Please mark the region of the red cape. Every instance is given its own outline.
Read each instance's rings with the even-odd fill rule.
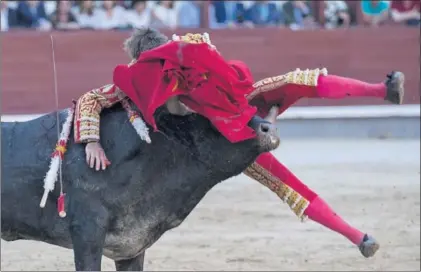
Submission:
[[[247,125],[256,112],[256,108],[250,105],[245,96],[252,91],[253,78],[246,65],[239,61],[226,62],[221,55],[206,44],[192,44],[181,42],[170,42],[159,47],[142,53],[136,63],[129,65],[118,65],[114,71],[113,81],[136,105],[141,112],[146,122],[150,124],[156,132],[157,128],[153,115],[156,109],[167,101],[171,97],[177,95],[183,103],[196,112],[208,118],[219,131],[231,142],[238,142],[255,137],[255,132]]]

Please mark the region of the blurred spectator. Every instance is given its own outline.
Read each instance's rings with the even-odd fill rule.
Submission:
[[[307,28],[314,25],[314,20],[309,6],[306,1],[292,1],[290,0],[283,5],[283,8],[286,22],[291,29],[295,30]]]
[[[21,1],[0,1],[3,2],[7,3],[8,8],[9,8],[16,11],[19,3]]]
[[[123,6],[127,9],[131,9],[133,5],[133,2],[135,1],[131,0],[120,0],[121,4],[122,2],[122,6]]]
[[[71,1],[63,0],[60,0],[56,1],[57,6],[56,10],[51,16],[51,21],[55,29],[64,30],[78,29],[80,28],[78,23],[74,15],[72,14],[71,9]]]
[[[255,1],[251,7],[250,11],[251,15],[251,20],[254,25],[261,26],[270,26],[283,24],[283,17],[282,10],[278,10],[278,8],[276,4],[272,2],[268,1]]]
[[[45,10],[43,1],[28,0],[26,1],[20,1],[18,4],[16,12],[17,12],[17,16],[18,26],[28,28],[33,28],[41,30],[47,30],[51,29],[51,24],[48,19]]]
[[[127,22],[125,16],[126,16],[126,12],[125,8],[119,5],[116,5],[116,1],[108,0],[102,2],[102,7],[98,11],[97,17],[95,16],[97,30],[98,29],[106,30],[115,29],[127,28]]]
[[[247,27],[254,27],[254,25],[252,19],[252,7],[255,1],[235,1],[234,8],[233,13],[234,11],[234,18],[232,27],[233,26],[239,26],[243,25]]]
[[[389,17],[389,11],[390,3],[389,1],[367,0],[362,0],[361,3],[361,7],[363,15],[363,18],[364,24],[371,26],[377,26],[387,21]]]
[[[72,10],[73,14],[75,17],[78,23],[81,28],[90,29],[94,29],[97,27],[98,21],[98,9],[95,5],[94,1],[88,0],[83,0],[85,1],[81,1],[77,2],[77,6],[75,6]]]
[[[405,23],[406,25],[413,26],[419,26],[420,24],[420,1],[418,0],[400,0],[398,1],[394,0],[391,4],[391,16],[394,22],[401,23]]]
[[[348,8],[347,3],[344,1],[324,1],[325,8],[324,9],[324,14],[326,22],[325,23],[325,27],[329,29],[340,27],[348,27],[350,26],[351,18]]]
[[[209,7],[209,24],[210,28],[219,28],[230,27],[230,28],[243,26],[250,27],[272,25],[283,25],[284,21],[282,6],[286,1],[216,1],[214,0]]]
[[[185,28],[196,28],[200,27],[200,20],[201,6],[204,1],[182,1],[178,11],[178,27]]]
[[[234,20],[235,22],[234,14],[235,2],[233,1],[220,1],[212,0],[209,6],[209,27],[213,29],[218,28],[232,27],[235,26]]]
[[[56,1],[43,1],[44,5],[44,7],[47,18],[50,18],[51,16],[55,11],[57,7],[57,5]]]
[[[174,1],[158,1],[156,5],[153,8],[151,13],[152,15],[152,19],[151,24],[153,27],[160,28],[169,28],[173,29],[177,27],[177,12],[174,6]]]
[[[127,4],[126,1],[122,0],[115,0],[114,2],[116,6],[118,6],[122,7],[126,10],[131,8],[131,5],[132,1],[129,1],[131,2]]]
[[[129,26],[133,28],[137,28],[146,27],[150,25],[151,21],[151,12],[149,8],[147,6],[147,1],[141,0],[133,0],[131,5],[131,9],[126,12],[126,19]]]
[[[6,31],[10,29],[8,28],[12,28],[18,25],[17,24],[16,10],[12,8],[10,8],[7,2],[2,1],[0,2],[1,16],[1,31]]]

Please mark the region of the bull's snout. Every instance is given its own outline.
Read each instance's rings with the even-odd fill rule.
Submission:
[[[259,145],[262,149],[264,153],[275,149],[280,145],[280,140],[277,129],[275,123],[276,117],[278,113],[278,107],[275,106],[271,108],[267,117],[263,118],[265,119],[256,116],[251,120],[250,125],[256,132]]]
[[[267,152],[275,149],[279,146],[280,142],[280,140],[276,126],[266,121],[261,122],[263,123],[259,123],[257,131],[256,131],[259,142],[259,144],[263,150]]]

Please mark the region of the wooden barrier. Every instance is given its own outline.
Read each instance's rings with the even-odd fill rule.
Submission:
[[[304,69],[308,68],[327,67],[329,73],[375,82],[383,80],[388,72],[394,69],[402,71],[406,74],[406,95],[404,104],[420,104],[419,29],[399,27],[392,28],[307,31],[294,32],[286,29],[263,29],[219,30],[213,31],[197,29],[191,32],[209,31],[213,42],[227,59],[239,59],[248,63],[256,80],[290,71],[296,68]],[[52,55],[50,33],[21,31],[2,33],[1,74],[2,114],[39,113],[53,111],[55,107]],[[79,31],[75,32],[53,32],[55,48],[60,109],[69,106],[72,99],[77,99],[82,93],[111,82],[113,69],[116,65],[130,62],[122,49],[122,41],[129,36],[129,32]],[[342,100],[325,100],[309,99],[301,100],[297,105],[305,106],[320,105],[370,105],[383,104],[383,101],[374,99],[349,99]],[[188,30],[176,30],[177,34],[184,34]]]

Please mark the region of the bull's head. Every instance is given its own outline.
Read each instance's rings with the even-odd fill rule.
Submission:
[[[278,112],[279,106],[273,106],[266,117],[262,118],[256,115],[252,118],[248,124],[257,134],[257,138],[258,144],[262,152],[267,152],[275,149],[280,145],[280,140],[275,123]],[[188,107],[177,99],[177,97],[172,97],[166,102],[166,107],[170,113],[179,116],[185,116],[193,113]]]

